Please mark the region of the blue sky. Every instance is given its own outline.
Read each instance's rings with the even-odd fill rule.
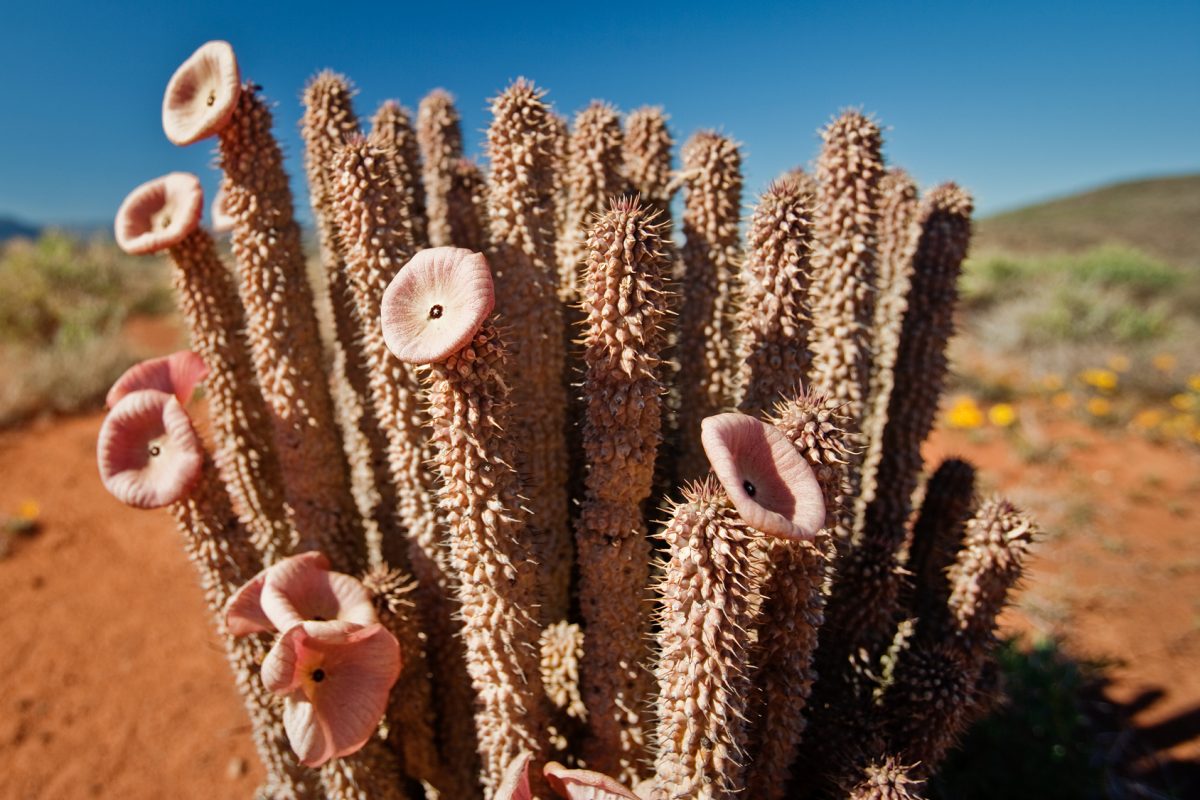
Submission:
[[[843,106],[861,106],[887,126],[886,155],[926,184],[953,178],[973,190],[984,213],[1120,179],[1200,170],[1200,2],[978,3],[765,3],[735,10],[732,3],[690,2],[495,4],[391,2],[372,12],[368,3],[339,2],[267,4],[205,0],[191,4],[70,2],[9,4],[0,14],[0,213],[39,222],[89,222],[109,220],[129,188],[169,170],[192,170],[213,187],[210,144],[176,149],[162,135],[159,112],[163,88],[173,69],[203,41],[222,37],[234,43],[245,77],[256,80],[277,104],[277,132],[285,144],[295,188],[300,191],[299,96],[306,79],[325,66],[347,73],[359,87],[358,110],[364,117],[389,96],[413,107],[430,87],[445,86],[458,98],[469,146],[478,152],[488,120],[486,100],[520,74],[539,82],[559,109],[571,113],[598,97],[627,110],[648,102],[664,105],[680,140],[701,127],[717,127],[744,143],[748,204],[775,174],[815,157],[818,128]]]

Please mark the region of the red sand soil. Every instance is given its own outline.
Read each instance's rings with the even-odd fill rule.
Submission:
[[[0,513],[13,514],[23,501],[35,501],[41,509],[40,530],[32,537],[16,536],[9,556],[0,560],[0,667],[7,680],[0,698],[0,798],[161,798],[249,798],[261,775],[243,714],[195,578],[166,512],[134,512],[107,496],[96,476],[94,448],[101,415],[93,414],[0,433]],[[1014,630],[1066,633],[1073,653],[1119,660],[1109,692],[1167,757],[1200,759],[1195,735],[1200,686],[1200,555],[1195,536],[1200,512],[1200,455],[1059,421],[1038,431],[1042,461],[1025,464],[1009,435],[939,432],[927,447],[931,462],[948,453],[968,456],[982,468],[983,487],[1003,490],[1037,514],[1050,533],[1040,547],[1018,609],[1007,620]]]
[[[926,445],[926,462],[933,466],[946,455],[964,456],[980,467],[981,488],[986,492],[998,491],[1032,512],[1044,530],[1016,604],[1003,619],[1011,631],[1064,637],[1067,652],[1076,657],[1110,663],[1104,695],[1136,729],[1145,760],[1200,765],[1200,451],[1186,445],[1160,445],[1123,431],[1101,431],[1057,415],[1051,423],[1029,418],[1024,432],[989,431],[985,434],[938,430]],[[1156,764],[1136,764],[1139,772],[1152,772]]]

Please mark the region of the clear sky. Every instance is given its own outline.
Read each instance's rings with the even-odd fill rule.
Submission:
[[[307,78],[325,66],[344,72],[359,86],[358,112],[365,117],[386,97],[413,107],[430,88],[443,85],[457,96],[470,149],[479,152],[487,122],[486,100],[521,74],[539,83],[560,110],[572,113],[596,97],[628,110],[648,102],[665,106],[679,140],[702,127],[717,127],[744,143],[748,204],[775,174],[815,157],[818,129],[840,108],[853,105],[874,113],[887,128],[886,156],[925,184],[953,178],[972,190],[985,213],[1116,180],[1160,174],[1200,171],[1200,2],[977,3],[973,2],[716,3],[705,0],[526,4],[416,3],[321,2],[261,3],[200,0],[189,4],[45,0],[3,3],[0,9],[0,211],[41,223],[106,221],[132,186],[170,170],[192,170],[213,187],[210,143],[175,149],[162,135],[159,113],[164,85],[176,66],[206,39],[225,38],[235,46],[245,78],[257,81],[278,105],[276,120],[296,189],[300,190],[299,95]]]

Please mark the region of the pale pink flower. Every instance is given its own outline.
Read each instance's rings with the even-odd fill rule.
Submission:
[[[483,254],[456,247],[437,247],[420,251],[396,274],[384,293],[381,309],[381,323],[386,346],[401,361],[418,364],[439,362],[461,349],[470,342],[494,307],[494,286],[489,266]]]
[[[203,45],[178,68],[168,83],[162,103],[162,123],[167,138],[176,145],[187,145],[216,134],[226,125],[236,108],[241,89],[239,67],[231,45],[223,41],[210,41]]]
[[[399,646],[395,637],[378,623],[365,626],[343,621],[306,621],[292,627],[277,640],[262,665],[261,676],[267,690],[284,697],[284,725],[292,748],[304,765],[317,767],[331,759],[348,755],[362,748],[374,733],[386,709],[390,691],[399,675],[401,664]]]
[[[552,790],[567,800],[639,800],[637,795],[612,778],[597,772],[583,769],[569,769],[556,762],[550,762],[544,768],[544,773]]]
[[[732,412],[705,418],[702,423],[702,443],[714,472],[743,521],[752,528],[771,536],[790,539],[812,539],[824,525],[825,511],[823,496],[812,469],[794,446],[780,430],[747,415]]]
[[[208,375],[208,370],[202,358],[193,352],[184,350],[170,355],[141,362],[131,367],[119,377],[106,395],[106,406],[111,409],[125,396],[137,390],[152,389],[174,395],[181,404],[186,405],[191,399],[197,386]]]
[[[159,508],[186,498],[200,476],[204,459],[203,449],[187,414],[175,396],[155,389],[144,389],[127,394],[116,403],[103,422],[97,442],[97,460],[102,481],[106,489],[120,501],[137,508]]]
[[[197,177],[189,173],[173,172],[147,182],[134,189],[123,201],[115,218],[114,233],[118,246],[131,255],[143,255],[161,251],[178,244],[197,228],[203,212],[203,190]]]
[[[285,632],[304,621],[343,621],[366,627],[378,621],[369,593],[358,580],[349,575],[331,571],[328,559],[319,552],[311,551],[284,559],[257,574],[231,597],[226,607],[226,624],[231,635],[238,636],[265,631]]]
[[[531,752],[523,751],[512,759],[506,768],[500,785],[494,795],[494,800],[533,800],[533,797],[528,774],[529,765],[532,757]]]

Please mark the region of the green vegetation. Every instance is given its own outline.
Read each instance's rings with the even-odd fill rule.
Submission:
[[[1096,731],[1085,710],[1085,694],[1100,678],[1101,664],[1081,664],[1066,657],[1053,640],[1045,639],[1026,646],[1007,640],[997,654],[1005,696],[999,708],[969,731],[960,749],[952,754],[931,786],[931,796],[943,800],[985,800],[1013,797],[1013,787],[1037,787],[1036,796],[1064,800],[1106,797],[1104,790],[1109,776],[1105,765],[1096,758]]]
[[[0,387],[0,427],[45,411],[66,412],[86,407],[102,396],[113,379],[135,359],[121,338],[122,325],[132,316],[167,314],[173,306],[167,274],[158,260],[126,257],[110,242],[98,239],[85,242],[59,232],[47,232],[35,241],[19,239],[0,245],[0,365],[7,379]]]
[[[1108,244],[1123,245],[1190,271],[1200,268],[1200,174],[1122,183],[1005,213],[980,221],[976,227],[975,252],[1007,252],[1025,255],[1042,255],[1056,253],[1077,253]]]
[[[1127,345],[1159,340],[1171,334],[1174,321],[1186,318],[1199,319],[1197,282],[1184,272],[1133,249],[1109,245],[1078,254],[1037,257],[994,255],[970,259],[965,268],[961,286],[966,310],[979,316],[1012,315],[1011,323],[1017,335],[1007,340],[1017,347],[1072,343]]]

